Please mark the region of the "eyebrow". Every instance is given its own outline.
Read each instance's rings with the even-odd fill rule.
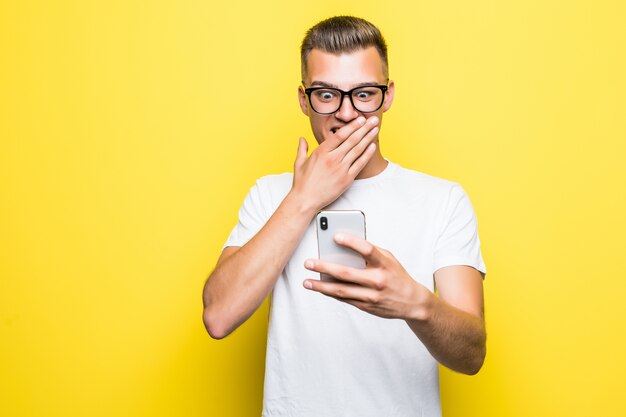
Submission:
[[[316,80],[311,83],[311,87],[316,86],[328,87],[333,88],[339,88],[337,85],[330,83],[322,81],[318,81]],[[353,88],[364,86],[378,85],[378,81],[372,81],[368,82],[363,82],[352,85],[352,89]]]

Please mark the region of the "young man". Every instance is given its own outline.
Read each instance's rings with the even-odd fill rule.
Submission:
[[[302,110],[309,118],[318,147],[307,157],[307,142],[300,138],[293,174],[268,175],[258,180],[246,196],[238,220],[204,289],[204,324],[212,337],[220,340],[248,319],[271,292],[271,300],[263,407],[263,416],[440,416],[438,362],[461,373],[474,374],[481,368],[485,354],[482,281],[487,270],[482,258],[475,214],[465,191],[456,183],[401,167],[382,156],[378,142],[383,113],[392,106],[395,86],[388,78],[387,47],[378,29],[365,20],[344,16],[324,20],[309,30],[302,44],[302,85],[297,92]],[[314,216],[322,208],[331,210],[356,209],[365,212],[368,239],[336,235],[336,242],[364,255],[366,269],[355,269],[320,261],[318,257]],[[318,273],[328,274],[340,280],[335,282],[314,279]],[[434,295],[435,282],[439,296]]]

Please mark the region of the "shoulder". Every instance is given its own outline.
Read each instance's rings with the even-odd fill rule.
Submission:
[[[255,195],[257,200],[262,207],[267,216],[271,215],[282,201],[291,189],[293,178],[293,173],[281,173],[279,174],[268,174],[257,179],[250,192],[251,194]]]
[[[293,180],[293,174],[288,172],[277,174],[269,174],[261,177],[256,180],[256,185],[261,192],[273,194],[279,194],[283,193],[286,194],[291,188]]]
[[[265,175],[257,179],[257,183],[260,183],[266,186],[273,187],[278,187],[283,186],[286,184],[291,185],[292,179],[294,174],[290,172],[283,172],[285,173],[271,174]]]
[[[397,185],[408,191],[411,190],[418,190],[434,199],[446,201],[460,193],[464,193],[463,189],[460,183],[455,181],[425,173],[417,170],[404,167],[394,162],[393,178]]]

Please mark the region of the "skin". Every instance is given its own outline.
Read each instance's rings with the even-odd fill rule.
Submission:
[[[335,200],[351,185],[355,178],[366,178],[379,174],[388,166],[377,145],[383,113],[391,107],[395,90],[394,82],[390,81],[383,106],[375,113],[362,114],[355,109],[346,96],[337,113],[321,116],[310,109],[302,87],[297,90],[302,112],[309,117],[313,133],[319,145],[308,157],[308,142],[300,137],[295,163],[292,188],[270,219],[252,239],[242,247],[227,247],[223,251],[214,270],[205,284],[203,322],[212,338],[220,339],[231,333],[254,313],[269,294],[308,226],[317,212]],[[444,267],[433,273],[439,297],[411,278],[392,253],[365,240],[349,235],[335,235],[336,242],[364,255],[367,266],[362,270],[310,259],[305,262],[305,267],[313,272],[322,272],[337,278],[341,282],[330,282],[307,278],[302,285],[311,291],[350,304],[364,311],[381,317],[403,319],[436,359],[450,369],[467,374],[475,374],[483,365],[485,354],[485,338],[482,277],[477,269],[462,265]],[[314,49],[308,56],[304,84],[308,87],[322,84],[348,90],[361,83],[386,84],[382,61],[377,51],[373,47],[336,55]]]

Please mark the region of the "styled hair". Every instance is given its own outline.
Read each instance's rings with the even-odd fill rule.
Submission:
[[[379,29],[371,23],[361,18],[350,16],[334,16],[318,23],[309,29],[306,33],[301,45],[301,68],[302,78],[304,81],[307,71],[307,58],[310,52],[314,49],[318,49],[322,51],[338,55],[342,53],[348,53],[374,46],[377,50],[383,62],[383,73],[388,79],[388,67],[387,46],[383,37]]]

